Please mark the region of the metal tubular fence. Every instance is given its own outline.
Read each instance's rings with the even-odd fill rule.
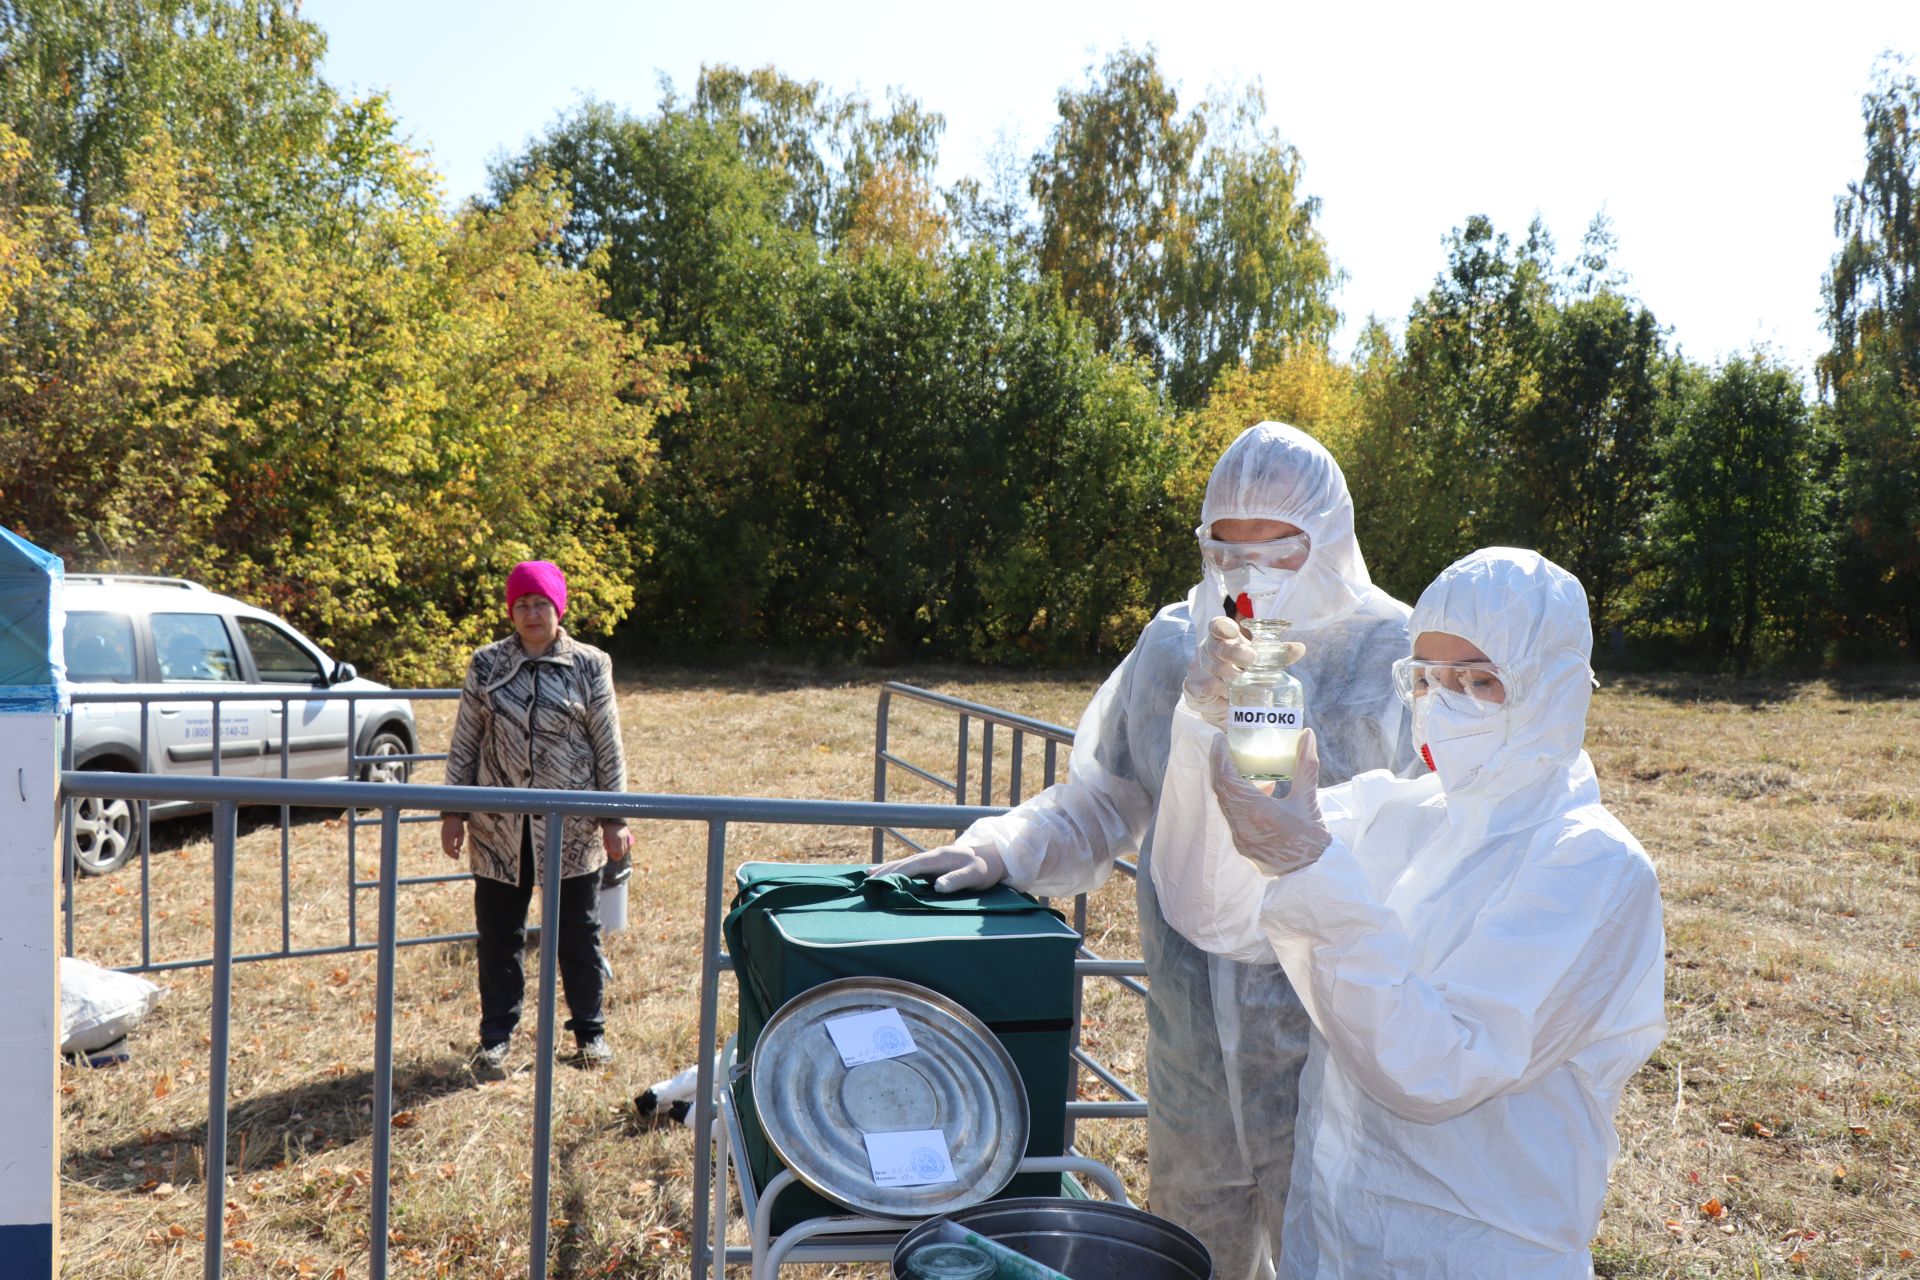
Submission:
[[[935,829],[989,815],[998,809],[889,803],[687,796],[205,777],[192,778],[68,771],[62,773],[62,792],[77,797],[124,797],[148,801],[184,800],[213,807],[213,981],[207,1141],[206,1280],[222,1276],[232,987],[233,953],[233,877],[238,808],[243,805],[310,805],[375,810],[380,814],[378,979],[374,1056],[373,1177],[370,1270],[373,1280],[385,1280],[391,1191],[392,1091],[394,1045],[395,923],[399,872],[399,830],[402,810],[512,813],[544,817],[542,919],[558,916],[561,817],[568,816],[654,821],[699,821],[708,825],[705,945],[702,953],[701,1074],[694,1128],[701,1141],[712,1132],[718,974],[732,963],[717,943],[729,825],[756,824]],[[530,1280],[544,1280],[547,1270],[558,929],[542,928],[533,1144]],[[695,1275],[707,1264],[710,1161],[695,1158]]]
[[[153,706],[161,703],[210,708],[209,761],[212,777],[222,777],[222,761],[235,754],[224,741],[222,707],[234,703],[277,703],[281,729],[277,748],[281,781],[290,780],[292,706],[300,702],[345,702],[347,723],[344,762],[347,779],[356,779],[364,766],[413,766],[447,759],[445,752],[413,752],[370,755],[361,751],[359,709],[363,702],[457,700],[459,689],[352,690],[291,688],[286,693],[252,690],[211,693],[198,686],[160,689],[142,685],[108,692],[76,692],[62,722],[62,769],[75,771],[77,709],[97,705],[138,707],[138,761],[149,774],[156,759],[151,731]],[[300,949],[292,947],[291,892],[291,810],[293,803],[280,803],[281,938],[278,950],[250,953],[234,958],[241,961],[303,957],[371,950],[377,944],[360,941],[357,908],[359,893],[380,888],[378,880],[361,880],[357,872],[357,830],[383,821],[349,810],[347,836],[348,933],[344,944]],[[138,844],[140,961],[125,970],[146,973],[214,965],[213,956],[155,961],[152,944],[151,885],[152,802],[112,788],[94,798],[133,801]],[[76,804],[83,792],[63,790],[61,853],[63,864],[63,954],[75,956],[75,883],[78,877]],[[404,939],[402,946],[472,939],[470,933]],[[468,879],[462,874],[408,878],[403,884],[419,884]],[[435,821],[429,814],[401,818],[407,823]],[[100,770],[92,776],[117,779],[128,774]],[[159,799],[173,802],[187,797],[170,793]],[[340,808],[339,799],[314,803]]]
[[[161,701],[210,706],[210,777],[75,770],[73,711],[66,714],[62,773],[65,952],[74,945],[75,800],[127,800],[137,806],[140,835],[140,964],[125,967],[134,972],[211,966],[213,982],[207,1143],[206,1280],[222,1275],[233,965],[242,962],[378,951],[374,1047],[373,1184],[370,1275],[382,1280],[388,1275],[396,955],[399,946],[471,940],[473,932],[407,938],[398,935],[398,889],[468,879],[468,874],[409,876],[399,874],[399,828],[444,810],[530,814],[547,818],[543,868],[557,868],[562,815],[706,823],[708,834],[699,1020],[700,1067],[692,1123],[702,1150],[695,1159],[691,1273],[750,1258],[750,1251],[712,1244],[715,1207],[726,1203],[706,1144],[715,1131],[718,980],[733,967],[719,936],[730,824],[847,826],[870,828],[873,861],[883,861],[888,838],[921,851],[905,831],[960,831],[978,819],[1001,813],[994,799],[996,728],[1011,733],[1006,804],[1024,800],[1026,740],[1043,742],[1043,786],[1059,780],[1059,746],[1074,743],[1071,729],[899,682],[888,682],[880,692],[876,721],[874,800],[865,802],[565,792],[289,779],[288,715],[293,702],[339,700],[349,703],[348,776],[370,763],[413,764],[444,760],[445,753],[362,754],[358,738],[358,703],[370,700],[457,699],[459,690],[241,692],[188,696],[180,689],[77,693],[73,702],[140,705],[140,760],[151,761],[148,706]],[[151,936],[151,804],[175,801],[212,808],[213,945],[210,957],[155,960]],[[297,805],[347,810],[348,935],[342,944],[294,948],[290,924],[290,810]],[[239,807],[273,806],[281,810],[281,936],[279,949],[235,954],[233,898]],[[1108,978],[1144,997],[1144,962],[1097,955],[1083,942],[1076,965],[1067,1138],[1071,1154],[1077,1119],[1146,1117],[1146,1099],[1080,1046],[1080,1022],[1086,978]],[[558,930],[541,928],[529,1277],[542,1280],[547,1268]],[[281,705],[280,779],[223,777],[222,703],[275,701]],[[888,745],[894,701],[934,706],[958,715],[954,777],[950,780],[898,756]],[[887,799],[889,769],[899,769],[953,795],[951,804],[907,804]],[[363,880],[357,866],[357,832],[362,826],[379,828],[380,859],[377,877]],[[361,940],[357,896],[369,889],[377,893],[377,936]],[[1079,1101],[1081,1070],[1092,1073],[1120,1101]],[[543,874],[541,920],[557,919],[560,876]],[[1074,900],[1072,923],[1084,938],[1089,914],[1084,893]],[[981,722],[977,784],[970,777],[974,720]],[[1125,877],[1138,876],[1132,861],[1116,863]],[[966,803],[977,785],[979,804]]]
[[[874,801],[887,801],[889,768],[899,768],[953,795],[956,806],[966,804],[970,758],[970,722],[981,721],[978,804],[993,805],[995,727],[1012,731],[1006,803],[1010,808],[1022,803],[1026,739],[1030,736],[1044,742],[1044,788],[1058,781],[1058,749],[1072,746],[1075,734],[1071,729],[904,683],[890,680],[881,687],[876,714]],[[1073,924],[1083,939],[1076,965],[1071,1051],[1073,1066],[1069,1097],[1078,1100],[1081,1068],[1085,1068],[1123,1100],[1117,1103],[1070,1103],[1066,1141],[1072,1151],[1077,1117],[1145,1119],[1146,1099],[1080,1046],[1085,979],[1106,976],[1144,1000],[1148,989],[1138,980],[1147,975],[1144,961],[1101,957],[1085,944],[1089,901],[1084,893],[1074,897]],[[955,778],[943,778],[902,758],[889,747],[894,700],[936,707],[957,714]],[[875,827],[872,839],[872,861],[885,861],[885,842],[890,836],[918,852],[924,848],[895,829]],[[1137,879],[1137,864],[1122,858],[1115,865],[1127,879]]]

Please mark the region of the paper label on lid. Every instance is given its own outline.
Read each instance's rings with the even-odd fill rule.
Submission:
[[[944,1132],[938,1129],[863,1134],[874,1182],[879,1186],[888,1187],[918,1186],[957,1181]]]
[[[883,1009],[863,1012],[825,1020],[824,1024],[846,1067],[850,1068],[867,1063],[910,1054],[918,1049],[897,1010]]]

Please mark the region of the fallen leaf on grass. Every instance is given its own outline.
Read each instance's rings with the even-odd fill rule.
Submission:
[[[155,1081],[153,1089],[153,1096],[157,1099],[166,1098],[172,1090],[172,1080],[170,1075],[162,1074]]]
[[[1805,1264],[1808,1260],[1808,1256],[1804,1250],[1797,1250],[1787,1256],[1787,1262],[1794,1264]]]
[[[1853,1135],[1863,1137],[1868,1137],[1872,1136],[1872,1131],[1869,1126],[1861,1125],[1852,1125],[1849,1130]]]
[[[410,1128],[417,1122],[417,1114],[411,1110],[404,1110],[393,1114],[391,1122],[394,1128]]]
[[[1717,1197],[1709,1200],[1699,1206],[1701,1213],[1711,1219],[1720,1219],[1725,1215],[1726,1209]]]
[[[442,1178],[450,1180],[456,1176],[457,1169],[455,1164],[449,1162],[438,1165],[438,1172]]]

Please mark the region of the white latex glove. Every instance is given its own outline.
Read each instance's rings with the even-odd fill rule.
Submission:
[[[1254,650],[1234,619],[1219,615],[1211,620],[1201,633],[1183,683],[1183,691],[1187,704],[1194,714],[1218,728],[1225,728],[1228,716],[1227,685],[1254,662]]]
[[[1255,650],[1236,620],[1221,616],[1211,619],[1201,635],[1183,683],[1183,691],[1188,706],[1197,716],[1218,728],[1225,728],[1228,718],[1227,686],[1255,661]],[[1281,658],[1287,666],[1299,661],[1306,654],[1306,646],[1298,642],[1287,642]]]
[[[1270,875],[1284,875],[1316,862],[1331,841],[1317,798],[1318,760],[1313,730],[1304,730],[1300,741],[1298,761],[1288,795],[1281,799],[1247,781],[1233,764],[1224,735],[1215,738],[1210,748],[1214,795],[1240,854]]]
[[[900,875],[933,879],[935,892],[946,893],[987,888],[1002,882],[1007,876],[1003,860],[997,849],[950,844],[883,864],[870,870],[869,875]]]

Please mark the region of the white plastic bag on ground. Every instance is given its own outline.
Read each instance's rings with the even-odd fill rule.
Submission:
[[[100,1049],[126,1036],[153,1010],[163,990],[143,977],[102,968],[74,957],[61,957],[59,964],[61,1000],[61,1053],[78,1055]]]

